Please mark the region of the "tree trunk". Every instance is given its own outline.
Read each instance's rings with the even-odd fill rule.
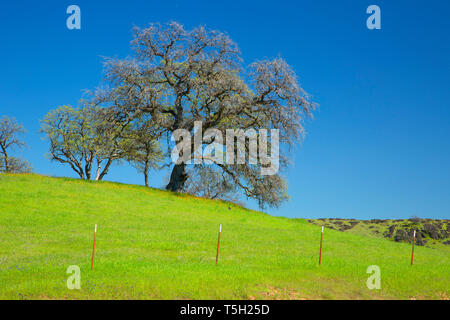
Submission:
[[[182,164],[178,164],[174,165],[168,185],[166,186],[166,190],[172,191],[175,192],[181,192],[183,189],[185,182],[186,181],[188,176],[187,176],[185,168],[185,163],[180,163]]]
[[[4,160],[5,172],[9,172],[8,156],[6,150],[6,149],[2,144],[1,146],[2,152],[4,156]]]
[[[8,157],[6,153],[4,155],[5,173],[6,171],[7,173],[11,170],[9,170]]]
[[[99,178],[101,171],[101,161],[100,163],[97,159],[97,165],[96,176],[95,180],[99,180]]]
[[[102,179],[108,172],[109,168],[113,161],[112,158],[109,158],[103,170],[100,174],[96,180],[102,180]]]
[[[69,163],[69,164],[74,171],[80,176],[80,179],[84,180],[85,178],[83,170],[80,166],[69,161],[70,162],[66,162],[64,163]]]
[[[86,164],[85,165],[85,172],[87,180],[90,180],[91,178],[91,171],[92,167],[93,157],[89,158],[90,157],[86,157],[85,160]]]
[[[147,160],[145,163],[144,173],[145,181],[145,186],[148,187],[149,187],[148,178],[149,163]]]

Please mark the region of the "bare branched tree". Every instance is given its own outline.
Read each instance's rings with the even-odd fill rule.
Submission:
[[[48,113],[41,122],[41,131],[50,142],[50,146],[49,155],[52,160],[68,165],[78,174],[80,178],[90,180],[92,176],[92,169],[96,165],[95,180],[102,180],[109,170],[113,162],[123,158],[125,150],[129,141],[123,129],[127,126],[118,125],[105,116],[104,111],[99,108],[94,107],[74,108],[70,106],[62,106]]]
[[[152,169],[160,169],[160,164],[163,160],[163,153],[159,144],[158,141],[161,135],[157,127],[153,125],[151,119],[148,119],[145,114],[129,124],[129,135],[130,143],[125,156],[129,163],[144,175],[145,186],[149,187],[149,171]]]
[[[200,165],[196,165],[187,170],[188,178],[184,187],[183,191],[196,196],[212,199],[219,199],[236,203],[242,206],[243,205],[239,199],[238,191],[234,182],[228,174],[221,170],[217,170],[212,166],[202,164]]]
[[[105,84],[93,93],[92,103],[107,107],[116,119],[127,121],[145,113],[151,117],[154,125],[169,137],[178,129],[185,129],[193,133],[194,121],[202,121],[202,135],[209,129],[219,130],[225,138],[228,129],[278,129],[280,141],[280,168],[283,169],[288,163],[287,151],[302,137],[304,131],[302,123],[303,119],[310,116],[315,107],[308,96],[299,85],[294,71],[283,59],[261,60],[244,68],[237,45],[224,33],[200,27],[186,31],[182,25],[173,22],[166,25],[153,24],[143,29],[135,28],[132,44],[134,56],[124,59],[107,59],[105,63]],[[262,176],[260,169],[265,165],[260,162],[256,165],[247,163],[234,165],[215,162],[211,164],[223,172],[247,197],[256,199],[260,205],[279,206],[287,197],[285,180],[278,174]],[[174,165],[166,189],[177,192],[182,191],[188,178],[185,161]],[[203,144],[217,143],[213,138]],[[222,144],[226,145],[226,139],[223,139]]]
[[[13,173],[26,173],[31,172],[31,168],[30,164],[26,161],[20,158],[11,156],[9,151],[22,148],[26,146],[25,142],[19,137],[24,134],[25,130],[21,124],[18,124],[15,118],[11,118],[4,116],[0,121],[0,172]]]

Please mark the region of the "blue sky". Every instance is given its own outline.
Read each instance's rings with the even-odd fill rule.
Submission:
[[[201,25],[227,32],[240,47],[246,65],[257,59],[281,56],[296,70],[302,85],[320,106],[313,120],[306,123],[307,137],[293,153],[294,163],[287,173],[291,200],[280,209],[267,211],[271,214],[290,217],[403,218],[414,216],[437,218],[450,218],[450,37],[450,1],[348,1],[206,1],[60,1],[36,2],[4,1],[0,8],[0,98],[0,115],[13,116],[29,130],[25,138],[28,146],[21,154],[32,163],[36,173],[59,176],[75,176],[70,169],[44,158],[49,147],[39,133],[39,121],[50,110],[64,104],[77,105],[83,89],[93,89],[101,79],[102,56],[124,57],[130,53],[131,27],[144,26],[151,22],[177,21],[189,28]],[[144,179],[131,167],[115,166],[105,180],[142,184]],[[73,3],[80,6],[82,15],[81,30],[68,30],[66,26],[66,8]],[[366,26],[366,7],[376,3],[381,9],[381,30],[368,30]],[[152,173],[152,186],[162,187],[166,172]],[[251,201],[248,206],[257,208]]]

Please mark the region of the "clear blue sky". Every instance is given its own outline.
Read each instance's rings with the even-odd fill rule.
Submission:
[[[450,1],[419,1],[341,1],[194,1],[105,1],[3,1],[0,7],[0,115],[15,116],[27,129],[26,141],[30,147],[21,154],[31,162],[37,173],[60,176],[75,176],[69,169],[45,158],[48,147],[39,134],[39,121],[50,110],[64,104],[77,105],[82,90],[94,88],[101,78],[101,56],[123,57],[129,54],[132,25],[144,26],[150,22],[178,21],[189,28],[201,25],[227,32],[238,43],[246,63],[262,58],[271,58],[280,55],[297,71],[302,85],[321,106],[313,121],[307,122],[307,137],[294,153],[294,164],[287,173],[291,201],[278,210],[268,210],[271,214],[291,217],[406,218],[413,216],[436,218],[450,218],[450,40]],[[143,179],[132,167],[113,167],[106,180],[142,184]],[[66,8],[72,4],[80,5],[82,15],[82,30],[66,29]],[[373,3],[381,8],[382,30],[367,30],[365,9]],[[153,186],[162,187],[166,172],[152,174]]]

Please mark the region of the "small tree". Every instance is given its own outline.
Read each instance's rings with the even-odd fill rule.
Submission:
[[[31,168],[30,164],[26,161],[17,157],[13,157],[9,154],[11,150],[23,148],[27,145],[20,139],[20,135],[24,135],[25,131],[22,125],[18,124],[15,118],[11,118],[4,116],[0,121],[0,152],[1,156],[0,161],[0,172],[15,173],[24,173],[31,172]]]
[[[150,120],[145,120],[143,116],[142,118],[136,120],[134,123],[130,124],[129,145],[126,156],[131,165],[144,175],[145,186],[149,186],[148,178],[149,170],[158,168],[160,163],[163,159],[163,154],[160,146],[157,140],[159,136],[158,132],[155,131],[155,127],[152,125]]]
[[[45,134],[50,143],[50,148],[49,153],[52,160],[68,165],[78,174],[81,179],[91,179],[93,166],[95,162],[96,168],[95,180],[102,180],[107,173],[112,163],[123,158],[126,141],[123,134],[124,127],[115,123],[108,118],[101,108],[94,107],[74,108],[70,106],[62,106],[48,113],[41,122],[41,132]]]

